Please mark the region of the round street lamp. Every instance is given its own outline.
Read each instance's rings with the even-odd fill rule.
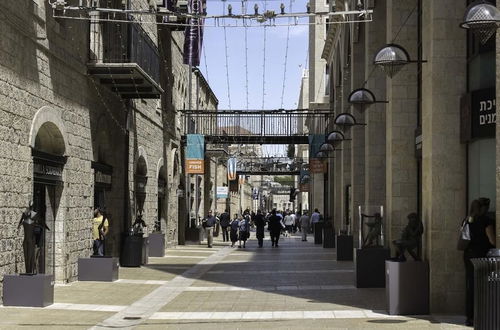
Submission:
[[[341,132],[336,130],[329,133],[326,140],[327,142],[328,143],[335,147],[335,146],[339,144],[343,141],[345,140],[344,134]]]
[[[343,132],[351,128],[353,126],[364,125],[366,124],[361,124],[357,123],[355,118],[352,114],[348,113],[340,113],[335,119],[334,124],[342,128]]]
[[[354,90],[350,93],[350,94],[348,98],[348,102],[354,105],[360,105],[363,110],[364,106],[368,106],[375,103],[389,103],[386,101],[377,101],[375,96],[371,90],[364,88],[359,88]]]
[[[327,153],[323,151],[320,151],[316,153],[315,158],[320,158],[320,159],[324,158],[328,158],[328,157]]]
[[[398,45],[394,44],[388,44],[379,50],[376,55],[373,63],[378,66],[391,78],[399,72],[402,68],[404,66],[411,63],[410,57],[407,51],[402,47]]]
[[[329,143],[323,143],[320,147],[320,152],[325,152],[327,153],[335,151],[335,149],[333,145]]]
[[[479,39],[481,44],[484,44],[493,36],[500,25],[500,10],[495,6],[483,0],[473,2],[467,9],[464,16],[464,20],[459,26],[465,29],[470,29]]]

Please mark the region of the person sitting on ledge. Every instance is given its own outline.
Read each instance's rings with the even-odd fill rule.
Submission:
[[[404,229],[402,233],[401,238],[392,242],[397,248],[397,257],[393,260],[402,262],[406,261],[405,253],[406,251],[412,256],[415,261],[421,261],[421,257],[418,251],[415,251],[419,246],[423,232],[423,225],[416,213],[411,213],[407,216],[408,222],[407,226]]]

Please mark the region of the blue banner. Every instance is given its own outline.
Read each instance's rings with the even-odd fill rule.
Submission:
[[[199,159],[203,160],[205,151],[204,149],[205,147],[204,135],[196,134],[187,134],[187,150],[186,159]]]
[[[323,143],[325,143],[325,135],[323,134],[310,134],[309,137],[309,157],[312,158],[316,158],[315,156],[318,151],[319,153],[320,148]]]

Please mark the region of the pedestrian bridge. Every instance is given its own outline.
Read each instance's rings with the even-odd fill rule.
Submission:
[[[298,110],[267,110],[263,111],[251,110],[230,110],[208,111],[187,110],[183,111],[183,134],[204,134],[206,143],[224,144],[308,144],[308,134],[325,134],[328,126],[334,119],[334,113],[325,110],[296,109]]]

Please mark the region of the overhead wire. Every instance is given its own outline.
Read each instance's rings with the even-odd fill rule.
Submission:
[[[227,91],[228,103],[228,107],[231,108],[230,86],[230,84],[228,62],[228,55],[227,36],[226,29],[225,25],[223,29],[224,35],[225,55],[225,61],[226,75]],[[224,2],[225,0],[222,1],[223,10],[224,16],[225,14],[225,7]]]
[[[245,57],[245,80],[246,100],[246,110],[250,109],[249,108],[249,88],[248,67],[248,43],[247,28],[245,23],[244,33],[244,37]],[[246,13],[247,5],[247,1],[243,0],[245,13]]]
[[[266,26],[264,26],[263,35],[263,69],[262,88],[262,110],[264,110],[265,106],[265,84],[266,64],[266,38],[267,40]],[[267,9],[267,0],[264,0],[264,11],[268,10]]]
[[[290,26],[288,26],[287,29],[286,44],[285,49],[284,68],[283,77],[283,81],[281,95],[281,99],[280,108],[283,108],[284,98],[285,87],[286,79],[287,68],[288,54],[289,45],[290,33]],[[292,11],[292,0],[290,0],[289,4],[290,12]]]

